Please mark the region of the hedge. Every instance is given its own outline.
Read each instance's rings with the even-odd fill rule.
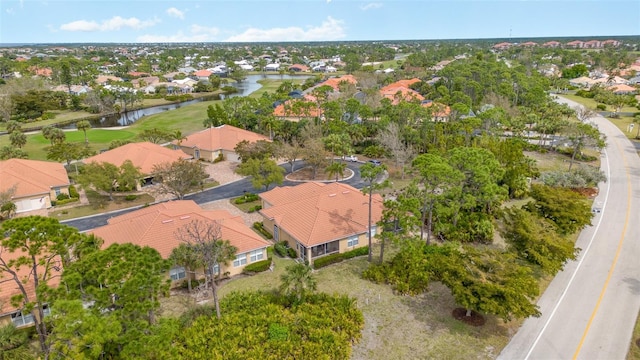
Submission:
[[[253,225],[254,229],[255,229],[266,238],[269,239],[273,239],[273,237],[265,228],[264,230],[263,223],[261,222],[255,222]]]
[[[368,246],[364,246],[344,253],[338,253],[325,256],[314,260],[313,263],[314,268],[317,269],[333,264],[341,262],[344,260],[359,256],[368,255],[369,250]]]
[[[260,199],[260,197],[256,194],[250,193],[246,193],[246,194],[242,196],[235,199],[234,202],[236,204],[242,204],[248,202],[256,201]]]
[[[69,188],[69,194],[71,198],[79,198],[79,194],[75,186],[71,185]]]
[[[257,205],[253,207],[251,207],[248,211],[248,213],[251,213],[256,212],[262,209],[262,206],[261,205]]]
[[[74,202],[80,200],[77,198],[73,198],[73,197],[71,198],[64,199],[62,200],[52,201],[52,206],[60,206],[69,203]]]
[[[243,268],[242,272],[246,274],[249,274],[263,272],[269,269],[271,265],[271,259],[267,259],[265,260],[259,261],[249,264]]]
[[[275,244],[274,249],[277,254],[282,257],[287,257],[288,253],[288,249],[287,244],[285,241],[282,241]]]
[[[295,259],[297,258],[297,254],[296,250],[290,247],[288,249],[287,247],[287,252],[288,256]]]

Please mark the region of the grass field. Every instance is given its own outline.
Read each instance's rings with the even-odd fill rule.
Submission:
[[[640,315],[636,321],[636,322],[632,336],[630,347],[626,359],[629,360],[640,360]]]
[[[152,203],[156,200],[151,196],[147,194],[139,194],[135,200],[127,201],[124,195],[114,195],[114,201],[108,201],[108,196],[101,196],[101,200],[99,203],[95,203],[95,195],[89,197],[92,204],[89,205],[77,206],[65,209],[52,211],[48,216],[60,220],[64,220],[86,216],[133,207],[146,204]]]
[[[599,103],[592,99],[582,97],[571,94],[564,94],[561,96],[576,102],[583,105],[588,108],[594,110]],[[637,112],[639,111],[636,107],[626,106],[621,109],[621,112]],[[615,109],[611,105],[607,105],[607,111],[614,111]]]

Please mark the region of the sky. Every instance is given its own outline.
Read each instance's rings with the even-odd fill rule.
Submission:
[[[640,35],[640,0],[512,0],[500,1],[478,0],[382,0],[376,1],[338,0],[204,0],[198,1],[164,0],[0,0],[0,43],[134,43],[157,42],[254,42],[449,39],[612,36],[619,35]]]

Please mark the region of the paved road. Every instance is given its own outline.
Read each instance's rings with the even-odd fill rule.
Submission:
[[[185,197],[186,200],[194,200],[197,204],[202,204],[222,199],[236,197],[242,195],[244,191],[248,191],[256,193],[260,193],[264,191],[263,189],[259,190],[254,189],[251,184],[250,178],[245,178],[238,181],[212,188],[199,193],[192,194]],[[72,219],[60,222],[77,228],[81,231],[86,231],[101,226],[106,225],[109,218],[120,215],[139,209],[141,206],[133,208],[125,209],[84,218]],[[342,182],[360,189],[365,186],[364,182],[361,180],[359,171],[360,163],[347,162],[348,168],[354,171],[354,176]],[[297,182],[285,181],[282,186],[294,186],[300,184]],[[296,169],[299,169],[305,164],[300,161],[296,163]],[[288,172],[289,168],[289,164],[281,166]]]
[[[625,359],[630,342],[633,328],[640,306],[640,224],[638,218],[640,211],[640,159],[631,143],[618,128],[601,116],[591,118],[607,137],[607,146],[602,158],[602,168],[608,176],[608,182],[600,185],[600,192],[593,205],[602,209],[601,213],[595,215],[591,225],[581,232],[576,245],[582,250],[577,260],[568,264],[563,271],[556,276],[538,302],[542,313],[540,318],[527,319],[508,345],[500,354],[499,359]],[[573,107],[579,104],[563,99],[559,99]]]

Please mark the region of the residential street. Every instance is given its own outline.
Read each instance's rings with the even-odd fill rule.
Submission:
[[[194,200],[197,204],[202,204],[217,200],[235,197],[242,195],[244,191],[258,193],[262,193],[264,189],[257,190],[253,188],[250,178],[245,178],[241,180],[206,190],[202,192],[186,196],[185,200]],[[127,213],[135,210],[141,207],[136,207],[93,216],[84,218],[66,220],[60,222],[77,228],[81,231],[86,231],[101,226],[106,225],[109,218]],[[354,176],[342,182],[360,189],[366,185],[360,178],[359,168],[361,164],[356,162],[347,162],[348,168],[354,171]],[[285,180],[282,186],[294,186],[300,183]],[[300,169],[304,164],[301,160],[296,163],[296,169]],[[281,166],[289,173],[289,165],[285,164]]]
[[[625,359],[637,315],[640,308],[640,231],[638,224],[638,214],[640,210],[640,161],[632,144],[617,127],[599,115],[592,119],[607,138],[607,146],[602,158],[602,169],[607,175],[608,181],[600,186],[600,192],[594,203],[594,208],[600,208],[602,213],[595,213],[591,226],[582,231],[576,245],[582,249],[577,260],[568,264],[563,271],[556,276],[538,302],[542,314],[540,318],[528,318],[508,345],[503,350],[498,359]],[[575,108],[577,103],[560,98],[558,102],[564,102]]]

